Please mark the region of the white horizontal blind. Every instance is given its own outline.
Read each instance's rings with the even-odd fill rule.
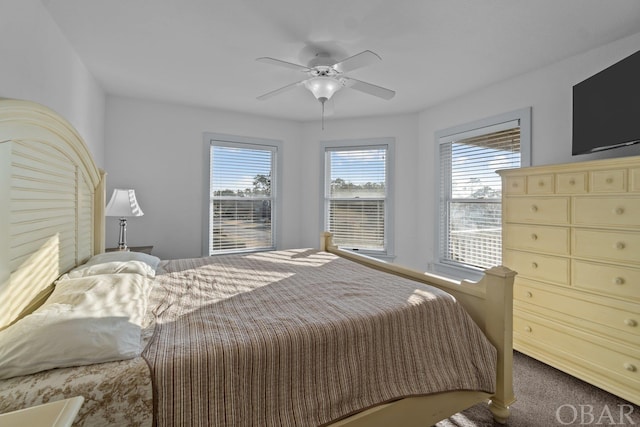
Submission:
[[[441,261],[457,263],[480,268],[487,268],[501,264],[501,200],[502,192],[500,176],[494,171],[501,169],[520,167],[520,128],[516,123],[514,127],[461,139],[450,137],[440,144],[441,198],[441,247]]]
[[[210,237],[209,254],[268,249],[274,249],[273,221],[274,216],[275,196],[272,185],[275,180],[275,161],[276,147],[256,146],[245,144],[212,141],[210,151],[210,208],[209,231]]]
[[[334,234],[334,243],[345,248],[379,251],[385,251],[385,234],[387,191],[387,145],[352,148],[326,148],[326,166],[327,170],[325,183],[326,229]]]

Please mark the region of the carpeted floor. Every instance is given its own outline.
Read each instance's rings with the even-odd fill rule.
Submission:
[[[514,352],[514,390],[517,401],[511,406],[511,415],[507,425],[511,427],[548,427],[569,425],[574,426],[619,426],[640,425],[640,407],[615,396],[520,353]],[[482,403],[438,423],[436,427],[492,427],[501,425],[494,422],[487,406]]]

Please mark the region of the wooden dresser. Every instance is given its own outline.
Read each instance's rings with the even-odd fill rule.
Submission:
[[[634,403],[640,405],[640,156],[500,171],[503,183],[503,264],[517,272],[514,294],[514,348]]]

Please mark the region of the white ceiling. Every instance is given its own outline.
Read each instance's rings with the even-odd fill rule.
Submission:
[[[640,31],[640,1],[633,0],[225,0],[41,0],[89,69],[108,93],[237,111],[293,120],[319,120],[321,106],[303,86],[264,101],[256,100],[257,96],[304,78],[300,72],[254,61],[257,57],[267,56],[305,65],[320,48],[327,49],[336,58],[344,58],[365,50],[372,50],[382,57],[382,61],[349,73],[354,78],[395,90],[396,97],[387,101],[350,89],[343,89],[334,96],[334,117],[341,118],[416,112],[465,93],[541,67]]]

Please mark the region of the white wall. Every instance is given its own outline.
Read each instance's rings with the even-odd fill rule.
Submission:
[[[164,258],[197,257],[201,255],[203,232],[202,221],[205,174],[203,154],[203,132],[210,132],[283,141],[283,214],[279,248],[318,247],[320,228],[320,142],[327,140],[357,139],[367,137],[394,137],[396,141],[396,160],[401,167],[396,168],[396,205],[395,220],[396,244],[397,261],[406,264],[416,263],[417,242],[413,237],[417,215],[415,187],[417,164],[415,156],[418,140],[417,115],[351,120],[328,121],[323,132],[318,122],[302,124],[236,113],[114,96],[108,96],[106,112],[106,142],[107,198],[114,188],[134,188],[145,216],[128,220],[127,241],[129,246],[154,245],[154,254]],[[107,246],[116,246],[118,238],[118,222],[116,218],[107,218]]]
[[[109,194],[114,187],[134,187],[146,216],[129,220],[128,240],[129,246],[154,244],[154,253],[165,258],[201,256],[204,171],[202,132],[210,132],[282,140],[284,144],[284,214],[280,247],[317,247],[320,229],[321,177],[321,141],[392,137],[396,140],[395,214],[394,225],[396,262],[426,271],[434,258],[436,165],[434,134],[439,130],[528,106],[532,106],[532,163],[537,165],[587,160],[595,158],[640,154],[640,146],[583,156],[571,157],[571,86],[636,51],[640,41],[640,33],[633,36],[453,100],[416,114],[343,120],[328,119],[323,131],[319,122],[300,123],[259,117],[238,113],[168,104],[111,96],[107,98],[105,161]],[[118,227],[116,218],[107,220],[108,245],[116,245]]]
[[[2,0],[0,14],[0,97],[23,99],[37,102],[52,109],[71,122],[85,140],[98,165],[103,167],[104,151],[104,120],[105,94],[95,79],[89,72],[39,0]]]
[[[114,188],[133,188],[144,213],[143,217],[128,219],[127,242],[129,246],[154,245],[154,254],[162,258],[185,258],[202,256],[202,225],[205,173],[203,132],[210,132],[256,138],[283,140],[283,197],[280,248],[301,247],[299,204],[300,185],[301,125],[294,122],[258,117],[240,113],[192,107],[113,96],[108,96],[106,112],[106,142],[105,163],[107,174],[107,199]],[[107,218],[107,246],[116,246],[118,239],[118,222],[116,218]]]
[[[640,33],[564,60],[533,72],[494,85],[421,112],[419,119],[419,130],[420,140],[418,156],[420,165],[419,180],[421,186],[419,238],[423,260],[421,268],[425,270],[434,259],[435,229],[433,225],[436,219],[433,205],[436,201],[435,152],[435,132],[447,128],[525,107],[532,106],[532,165],[539,165],[583,161],[599,158],[618,157],[640,154],[640,145],[593,154],[571,157],[572,86],[638,50],[640,43]]]

